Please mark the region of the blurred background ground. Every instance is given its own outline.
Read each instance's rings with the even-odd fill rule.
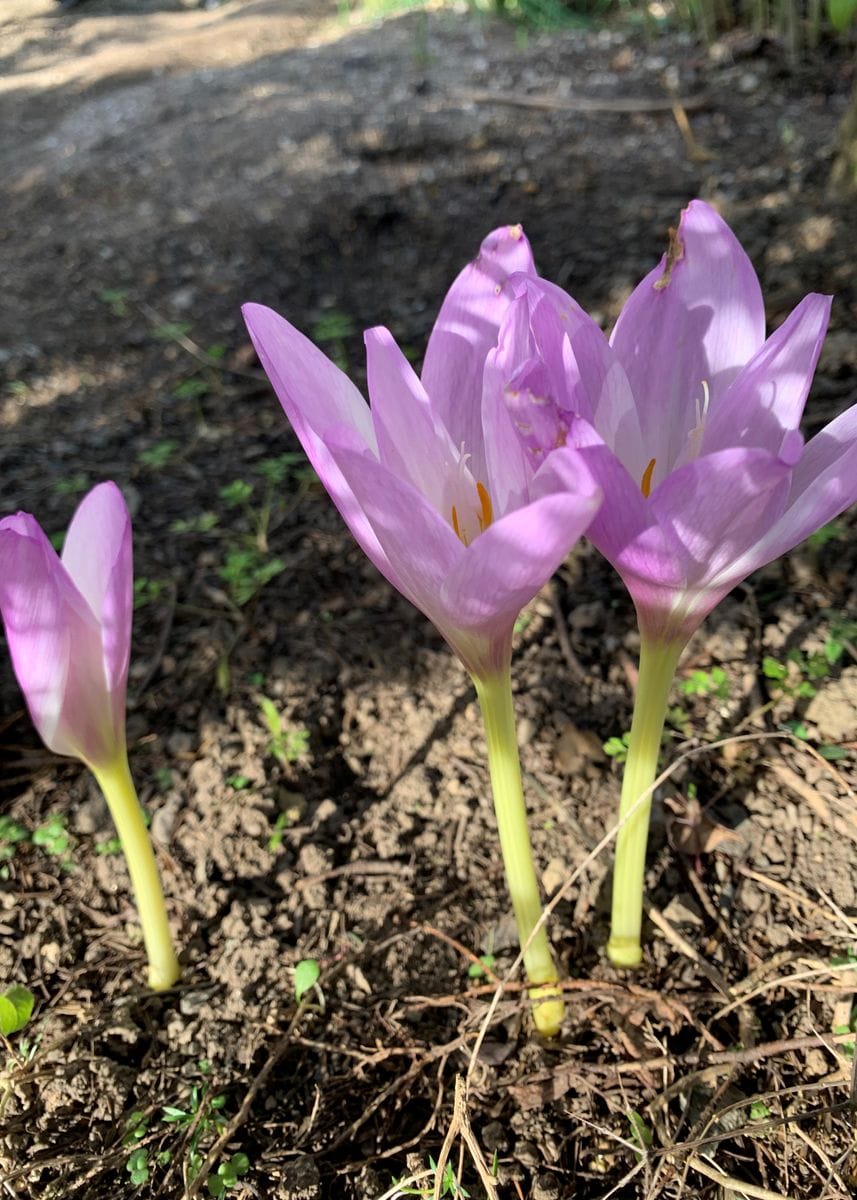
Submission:
[[[466,1065],[493,990],[468,976],[471,955],[492,954],[501,973],[514,956],[473,691],[435,633],[364,562],[304,462],[248,347],[238,308],[248,298],[276,306],[362,381],[362,329],[384,322],[417,362],[445,289],[493,226],[523,221],[541,268],[609,326],[635,282],[655,263],[683,204],[697,194],[718,205],[758,266],[773,327],[809,289],[836,293],[830,332],[805,423],[810,434],[856,399],[857,331],[853,206],[827,193],[838,124],[853,85],[853,46],[828,32],[797,54],[778,32],[737,29],[703,42],[662,9],[581,12],[549,32],[460,6],[383,13],[327,4],[237,0],[208,11],[176,3],[90,0],[64,15],[48,0],[23,0],[0,11],[1,490],[4,513],[23,507],[60,533],[84,490],[104,477],[118,480],[133,508],[138,593],[129,720],[132,767],[149,811],[186,972],[168,996],[149,996],[126,878],[102,801],[84,773],[40,749],[5,661],[1,667],[0,983],[26,983],[38,997],[32,1026],[10,1044],[0,1076],[0,1185],[9,1197],[176,1197],[211,1193],[219,1164],[247,1155],[229,1196],[379,1200],[396,1177],[427,1171],[452,1121],[453,1079]],[[556,1045],[534,1043],[514,989],[500,1002],[472,1077],[467,1110],[502,1197],[851,1196],[855,1182],[849,1091],[856,961],[857,554],[852,513],[730,597],[692,642],[676,687],[666,757],[736,731],[786,736],[698,754],[660,792],[652,837],[647,967],[629,980],[603,961],[610,854],[599,855],[558,905],[551,929],[569,989],[569,1021]],[[628,729],[636,649],[631,608],[611,570],[583,545],[522,619],[514,674],[536,854],[548,894],[560,888],[614,819],[620,769],[600,745]],[[293,1028],[295,964],[312,957],[321,965],[320,993]],[[468,1160],[460,1179],[473,1198],[489,1192]]]

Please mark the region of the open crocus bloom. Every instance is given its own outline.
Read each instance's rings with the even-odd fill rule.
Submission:
[[[34,723],[45,744],[55,753],[79,758],[93,767],[113,762],[125,749],[125,709],[132,617],[132,541],[130,517],[118,486],[109,482],[95,487],[81,502],[68,529],[61,558],[57,554],[36,520],[25,512],[0,520],[0,605],[15,671]]]
[[[511,424],[533,463],[542,462],[557,445],[578,447],[604,492],[604,503],[586,534],[619,571],[635,602],[643,636],[653,642],[682,644],[727,592],[754,570],[786,552],[857,499],[857,406],[846,411],[805,445],[798,428],[829,318],[830,298],[810,293],[767,341],[761,289],[751,263],[727,225],[712,208],[697,199],[688,206],[660,264],[640,283],[623,309],[609,342],[568,295],[529,272],[511,281],[517,298],[507,311],[499,347],[518,345],[500,376]]]
[[[488,379],[506,407],[505,445],[510,456],[518,450],[537,471],[570,445],[578,449],[604,492],[604,502],[586,534],[619,571],[635,603],[641,634],[640,670],[622,789],[614,875],[612,925],[608,953],[616,965],[633,966],[641,961],[642,897],[649,812],[669,691],[680,654],[690,636],[719,600],[748,574],[790,549],[857,499],[857,405],[840,415],[805,446],[799,424],[829,318],[830,298],[809,294],[767,341],[761,290],[751,263],[728,227],[711,207],[697,200],[688,206],[659,266],[640,283],[624,307],[609,341],[567,294],[526,270],[510,282],[515,298],[506,311]]]
[[[541,900],[529,840],[516,738],[510,672],[513,625],[520,610],[549,578],[595,514],[602,496],[578,452],[562,448],[534,467],[511,432],[502,390],[496,387],[496,350],[501,324],[514,297],[510,276],[535,274],[529,247],[519,227],[496,230],[483,242],[478,259],[458,276],[443,304],[428,345],[421,380],[416,375],[386,329],[372,329],[365,336],[371,409],[342,372],[287,322],[265,307],[246,305],[243,312],[255,347],[288,417],[317,472],[359,544],[383,575],[433,622],[473,676],[484,720],[493,796],[504,863],[539,1032],[553,1037],[561,1027],[564,1006],[557,972],[541,916]]]
[[[331,361],[286,321],[266,307],[248,303],[243,310],[254,345],[288,417],[317,472],[359,544],[383,575],[433,622],[475,678],[487,676],[508,664],[513,624],[518,614],[555,570],[596,512],[601,495],[580,455],[568,447],[533,471],[519,451],[511,462],[501,454],[509,420],[497,389],[483,389],[486,361],[496,344],[502,319],[514,295],[508,281],[513,273],[534,271],[529,246],[518,227],[497,230],[483,242],[479,258],[462,272],[447,295],[428,345],[422,379],[418,378],[386,329],[370,329],[365,336],[371,411],[357,389]]]

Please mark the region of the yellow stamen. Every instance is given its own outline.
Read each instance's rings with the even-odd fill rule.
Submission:
[[[452,507],[451,515],[453,528],[456,535],[466,546],[467,544],[462,535],[459,524],[456,507],[454,504]]]
[[[641,482],[641,491],[645,499],[649,497],[651,490],[653,473],[656,463],[656,459],[652,458],[649,462],[643,474]]]
[[[491,501],[487,490],[482,483],[477,481],[476,486],[481,508],[481,512],[479,516],[479,525],[480,531],[484,531],[492,522],[493,516],[493,511]]]

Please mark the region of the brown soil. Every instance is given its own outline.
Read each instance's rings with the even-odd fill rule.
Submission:
[[[491,227],[522,220],[544,271],[609,323],[693,194],[718,202],[759,268],[773,325],[809,289],[835,291],[834,319],[806,421],[810,432],[856,399],[857,327],[853,213],[824,197],[835,131],[851,82],[846,52],[833,46],[794,67],[772,40],[732,40],[710,55],[678,33],[649,40],[627,28],[532,36],[462,11],[415,12],[379,23],[337,17],[334,4],[238,0],[210,13],[152,0],[94,0],[61,17],[48,0],[26,0],[0,17],[0,176],[4,278],[0,468],[4,512],[23,507],[60,531],[87,485],[114,477],[134,507],[136,571],[144,589],[135,625],[129,729],[133,771],[149,811],[185,972],[174,992],[150,995],[123,859],[100,851],[112,832],[104,804],[87,774],[40,748],[4,660],[1,811],[29,831],[60,815],[73,839],[62,855],[24,839],[5,862],[0,890],[0,984],[25,983],[38,997],[30,1028],[10,1040],[0,1072],[0,1192],[18,1198],[190,1197],[193,1156],[215,1149],[219,1113],[229,1133],[196,1183],[238,1151],[250,1162],[230,1197],[378,1200],[398,1176],[426,1173],[454,1120],[454,1079],[472,1069],[464,1111],[502,1197],[849,1197],[855,1185],[849,1058],[857,940],[857,668],[853,629],[840,658],[797,698],[764,674],[763,659],[822,653],[843,621],[857,619],[855,516],[844,517],[827,544],[804,546],[733,593],[694,639],[680,672],[724,670],[723,696],[677,695],[668,758],[732,733],[771,734],[798,720],[806,737],[736,742],[686,759],[658,793],[650,854],[646,967],[631,979],[604,960],[610,850],[585,860],[614,819],[620,773],[599,746],[628,727],[637,643],[631,609],[617,577],[583,545],[526,615],[515,658],[516,701],[536,855],[548,894],[563,890],[550,926],[567,983],[569,1018],[556,1044],[536,1041],[514,979],[491,1014],[492,984],[467,978],[472,955],[493,954],[502,977],[515,957],[473,690],[437,635],[369,566],[297,456],[279,461],[264,546],[284,569],[249,598],[236,596],[220,568],[253,534],[253,517],[219,494],[234,479],[253,484],[256,515],[265,500],[264,470],[297,446],[250,353],[237,310],[245,298],[272,303],[362,375],[361,329],[384,322],[418,357],[445,288]],[[632,102],[666,99],[665,75],[679,88],[701,153],[690,153],[667,103],[649,112]],[[321,964],[320,986],[297,1012],[293,968],[309,957]],[[293,738],[275,755],[258,697],[272,698]],[[472,1198],[487,1194],[466,1150],[461,1178]],[[150,1177],[135,1188],[127,1163],[144,1148]]]

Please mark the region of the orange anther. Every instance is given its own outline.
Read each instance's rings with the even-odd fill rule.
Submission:
[[[648,464],[643,474],[641,482],[641,491],[645,499],[649,497],[651,490],[653,473],[657,459],[652,458]]]
[[[493,516],[493,510],[490,498],[487,490],[482,483],[477,481],[476,486],[481,508],[479,519],[479,523],[480,531],[484,531],[492,522]]]

